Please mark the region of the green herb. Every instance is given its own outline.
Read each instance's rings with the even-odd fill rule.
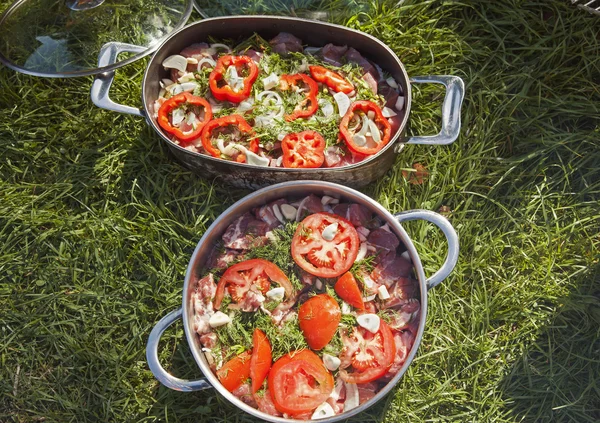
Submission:
[[[291,351],[309,348],[302,332],[299,327],[297,316],[287,321],[280,327],[274,324],[271,317],[260,311],[255,313],[257,319],[253,322],[256,327],[263,331],[271,343],[273,360],[274,361]]]

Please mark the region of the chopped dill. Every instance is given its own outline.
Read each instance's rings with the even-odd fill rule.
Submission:
[[[274,361],[291,351],[309,348],[302,332],[299,327],[297,316],[287,321],[280,327],[274,324],[270,316],[262,312],[255,312],[256,318],[254,322],[255,327],[263,331],[271,343],[273,361]]]

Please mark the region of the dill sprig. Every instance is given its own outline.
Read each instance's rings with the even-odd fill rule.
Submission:
[[[302,331],[300,330],[297,317],[287,320],[280,328],[275,324],[270,316],[261,311],[255,313],[256,318],[253,324],[265,333],[271,344],[273,361],[274,361],[291,351],[303,349],[308,347]]]

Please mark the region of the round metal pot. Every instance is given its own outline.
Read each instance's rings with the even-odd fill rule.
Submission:
[[[457,234],[447,219],[436,213],[424,210],[406,211],[393,215],[371,198],[353,189],[333,183],[314,181],[296,181],[278,184],[256,191],[235,203],[219,216],[201,238],[192,256],[187,269],[183,290],[182,307],[168,314],[158,322],[151,332],[147,344],[147,359],[150,370],[163,385],[178,391],[192,391],[213,388],[235,405],[246,412],[264,420],[274,422],[284,422],[301,421],[269,415],[249,406],[237,398],[224,388],[210,369],[203,352],[199,339],[193,328],[193,309],[190,302],[196,281],[212,250],[230,224],[239,216],[255,208],[280,198],[301,197],[311,194],[319,196],[327,195],[346,201],[363,205],[386,222],[407,249],[414,266],[414,275],[418,281],[421,304],[421,311],[419,325],[415,341],[405,362],[394,378],[377,393],[374,398],[347,412],[319,421],[330,422],[342,420],[367,409],[388,394],[400,380],[415,356],[421,340],[425,326],[427,310],[427,292],[447,277],[455,267],[458,258],[459,246]],[[186,337],[194,358],[205,378],[193,381],[179,379],[169,374],[158,361],[158,344],[162,334],[169,326],[182,317]],[[418,254],[410,238],[400,223],[410,220],[425,220],[433,223],[443,231],[448,243],[448,254],[442,267],[431,277],[426,277]]]
[[[146,117],[148,123],[165,142],[176,160],[186,167],[202,176],[221,177],[224,182],[234,186],[253,189],[285,181],[304,179],[331,181],[354,187],[360,187],[378,179],[394,164],[395,152],[399,152],[405,144],[450,144],[456,140],[460,131],[460,112],[464,91],[464,82],[457,76],[426,76],[409,78],[402,63],[392,50],[376,38],[364,33],[341,26],[322,22],[288,17],[266,16],[233,16],[207,19],[191,24],[174,33],[159,47],[147,66],[143,80],[141,109],[114,103],[109,97],[109,90],[114,78],[114,71],[99,75],[95,79],[91,91],[92,102],[101,108]],[[164,59],[188,46],[209,39],[244,39],[256,33],[268,39],[283,31],[291,33],[299,38],[307,45],[319,47],[329,43],[353,47],[392,76],[401,87],[405,100],[404,110],[399,115],[401,122],[399,129],[388,144],[378,153],[361,162],[339,168],[295,169],[256,166],[218,159],[208,155],[192,152],[177,145],[169,140],[154,119],[154,103],[160,90],[159,81],[169,75],[162,65]],[[411,85],[415,83],[437,83],[446,86],[446,92],[442,107],[442,129],[438,135],[405,137],[411,106]],[[99,54],[99,66],[107,66],[115,61],[121,52],[139,53],[141,47],[120,43],[107,43]]]

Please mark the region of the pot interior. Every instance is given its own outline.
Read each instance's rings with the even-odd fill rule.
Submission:
[[[143,104],[150,124],[164,140],[170,142],[158,125],[154,116],[154,102],[158,97],[160,89],[159,80],[171,77],[161,64],[170,55],[178,54],[186,47],[192,44],[214,40],[232,40],[235,45],[256,33],[268,40],[281,32],[291,33],[302,40],[303,45],[321,47],[329,43],[353,47],[369,60],[378,65],[395,79],[401,88],[405,99],[404,109],[399,114],[401,121],[398,131],[392,139],[376,156],[392,148],[395,142],[404,131],[410,113],[411,101],[411,87],[404,67],[394,52],[383,43],[370,35],[341,26],[315,21],[287,17],[265,16],[235,16],[206,19],[192,24],[175,33],[160,46],[147,67],[143,82]],[[184,153],[197,154],[179,147]],[[205,156],[209,161],[213,158]]]
[[[318,181],[295,181],[275,185],[257,191],[245,197],[234,204],[224,212],[219,217],[209,228],[199,242],[193,254],[187,270],[184,286],[183,305],[183,317],[186,336],[194,357],[201,370],[214,387],[229,400],[247,412],[268,421],[279,422],[288,422],[292,420],[269,415],[247,405],[227,391],[212,372],[201,350],[202,347],[194,330],[193,307],[190,306],[190,299],[199,276],[213,248],[220,240],[227,227],[239,216],[255,208],[280,198],[302,198],[310,194],[320,196],[327,195],[344,201],[363,205],[386,222],[405,246],[413,263],[413,271],[419,285],[421,308],[419,326],[415,340],[410,352],[402,367],[389,383],[382,388],[373,398],[350,411],[321,421],[331,422],[350,417],[368,408],[388,393],[400,379],[410,364],[418,348],[422,335],[426,316],[427,294],[426,282],[421,262],[412,242],[405,231],[393,216],[379,204],[362,193],[340,185]]]

